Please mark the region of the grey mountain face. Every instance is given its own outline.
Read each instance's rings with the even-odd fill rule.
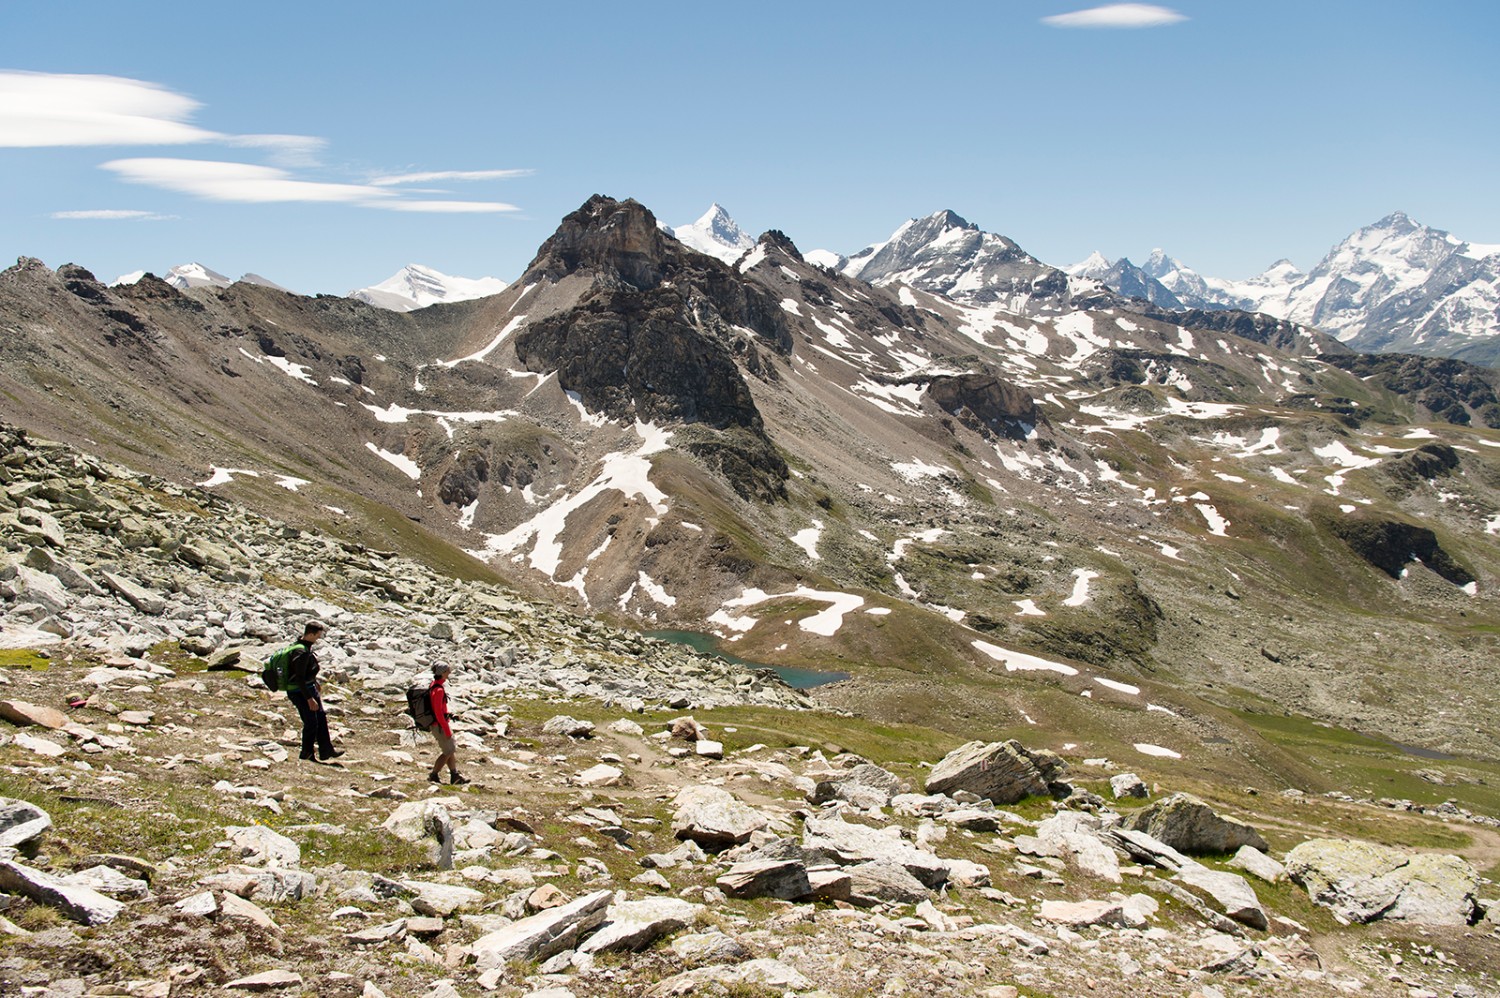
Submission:
[[[888,240],[849,256],[842,273],[879,286],[902,284],[943,295],[957,301],[978,304],[1003,304],[1018,311],[1064,307],[1073,297],[1073,288],[1066,273],[1040,262],[1004,236],[986,232],[949,210],[906,222]]]

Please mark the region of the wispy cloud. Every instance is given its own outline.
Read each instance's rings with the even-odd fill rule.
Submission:
[[[1117,3],[1041,18],[1042,23],[1059,28],[1102,29],[1134,29],[1165,26],[1187,20],[1186,16],[1172,9],[1153,4],[1135,3]]]
[[[367,184],[350,184],[300,179],[285,169],[254,164],[190,159],[154,157],[113,160],[101,165],[124,180],[216,202],[255,203],[305,202],[353,204],[362,207],[414,212],[471,213],[518,211],[514,205],[497,202],[469,201],[426,201],[405,199],[389,189]]]
[[[141,210],[111,209],[57,211],[50,214],[50,218],[65,220],[106,220],[129,221],[150,221],[174,219],[176,216]]]
[[[421,199],[422,195],[448,192],[397,187],[429,181],[486,181],[528,176],[531,170],[505,169],[444,171],[383,175],[367,182],[343,183],[306,176],[321,164],[329,143],[321,137],[287,134],[233,134],[203,129],[190,120],[204,107],[199,101],[152,82],[112,76],[0,70],[0,148],[211,144],[258,151],[270,165],[202,159],[160,157],[115,159],[101,165],[120,179],[210,201],[244,203],[301,202],[342,203],[366,208],[435,213],[490,213],[518,211],[516,205],[495,201]],[[120,220],[168,217],[149,212],[104,211],[59,213],[54,218]]]
[[[458,201],[428,200],[391,200],[372,204],[367,206],[391,210],[409,212],[458,213],[491,213],[520,211],[518,206],[501,202]]]
[[[509,179],[533,175],[534,171],[527,169],[494,169],[473,171],[434,171],[375,177],[370,182],[375,186],[392,186],[415,183],[425,183],[435,181],[475,181]]]

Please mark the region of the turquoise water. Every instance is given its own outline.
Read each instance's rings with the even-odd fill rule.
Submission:
[[[820,671],[767,665],[746,660],[722,651],[717,638],[712,635],[697,632],[674,630],[655,630],[645,632],[646,636],[686,645],[698,651],[750,669],[768,669],[776,673],[790,686],[797,689],[806,689],[850,678],[848,673]]]

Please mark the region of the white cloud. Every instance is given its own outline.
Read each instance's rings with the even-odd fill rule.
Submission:
[[[500,202],[459,201],[443,200],[390,200],[371,204],[367,206],[397,211],[447,213],[487,213],[520,211],[518,206]]]
[[[528,169],[496,169],[475,171],[435,171],[376,177],[369,182],[380,187],[414,183],[423,183],[433,181],[474,181],[517,178],[532,175],[533,171]]]
[[[371,186],[300,180],[280,168],[242,163],[170,158],[133,158],[108,161],[101,167],[117,174],[122,180],[186,194],[211,201],[254,203],[287,202],[326,202],[361,203],[392,196],[388,192]]]
[[[152,83],[113,76],[53,74],[0,69],[0,147],[185,144],[217,140],[223,136],[186,122],[200,106],[199,102]]]
[[[156,157],[113,160],[102,165],[125,181],[155,187],[211,201],[245,203],[309,202],[353,204],[362,207],[412,212],[459,213],[484,213],[518,211],[516,206],[498,202],[405,199],[389,189],[369,185],[303,180],[280,168],[245,163]]]
[[[327,140],[319,137],[277,134],[226,136],[223,141],[230,146],[264,149],[269,151],[271,160],[279,166],[288,167],[307,167],[319,165],[321,160],[320,155],[327,145]]]
[[[177,217],[143,210],[103,209],[94,210],[73,210],[52,212],[50,217],[54,219],[71,220],[131,220],[142,221],[171,219]]]
[[[1187,20],[1186,16],[1168,8],[1152,4],[1136,3],[1117,3],[1042,18],[1042,23],[1059,28],[1081,28],[1132,29],[1164,26]]]

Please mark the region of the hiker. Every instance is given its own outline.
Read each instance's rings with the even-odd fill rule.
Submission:
[[[333,747],[317,678],[320,667],[312,647],[326,632],[326,626],[318,620],[310,620],[306,624],[302,635],[295,644],[288,660],[286,690],[289,699],[297,709],[302,722],[302,734],[300,759],[310,761],[326,761],[341,756],[344,752]]]
[[[436,662],[432,667],[433,678],[428,689],[434,722],[429,728],[436,740],[440,753],[434,763],[428,777],[430,782],[439,783],[441,771],[446,764],[449,772],[449,784],[465,784],[470,782],[460,774],[456,766],[456,745],[451,728],[445,686],[446,679],[451,671],[451,665]]]

